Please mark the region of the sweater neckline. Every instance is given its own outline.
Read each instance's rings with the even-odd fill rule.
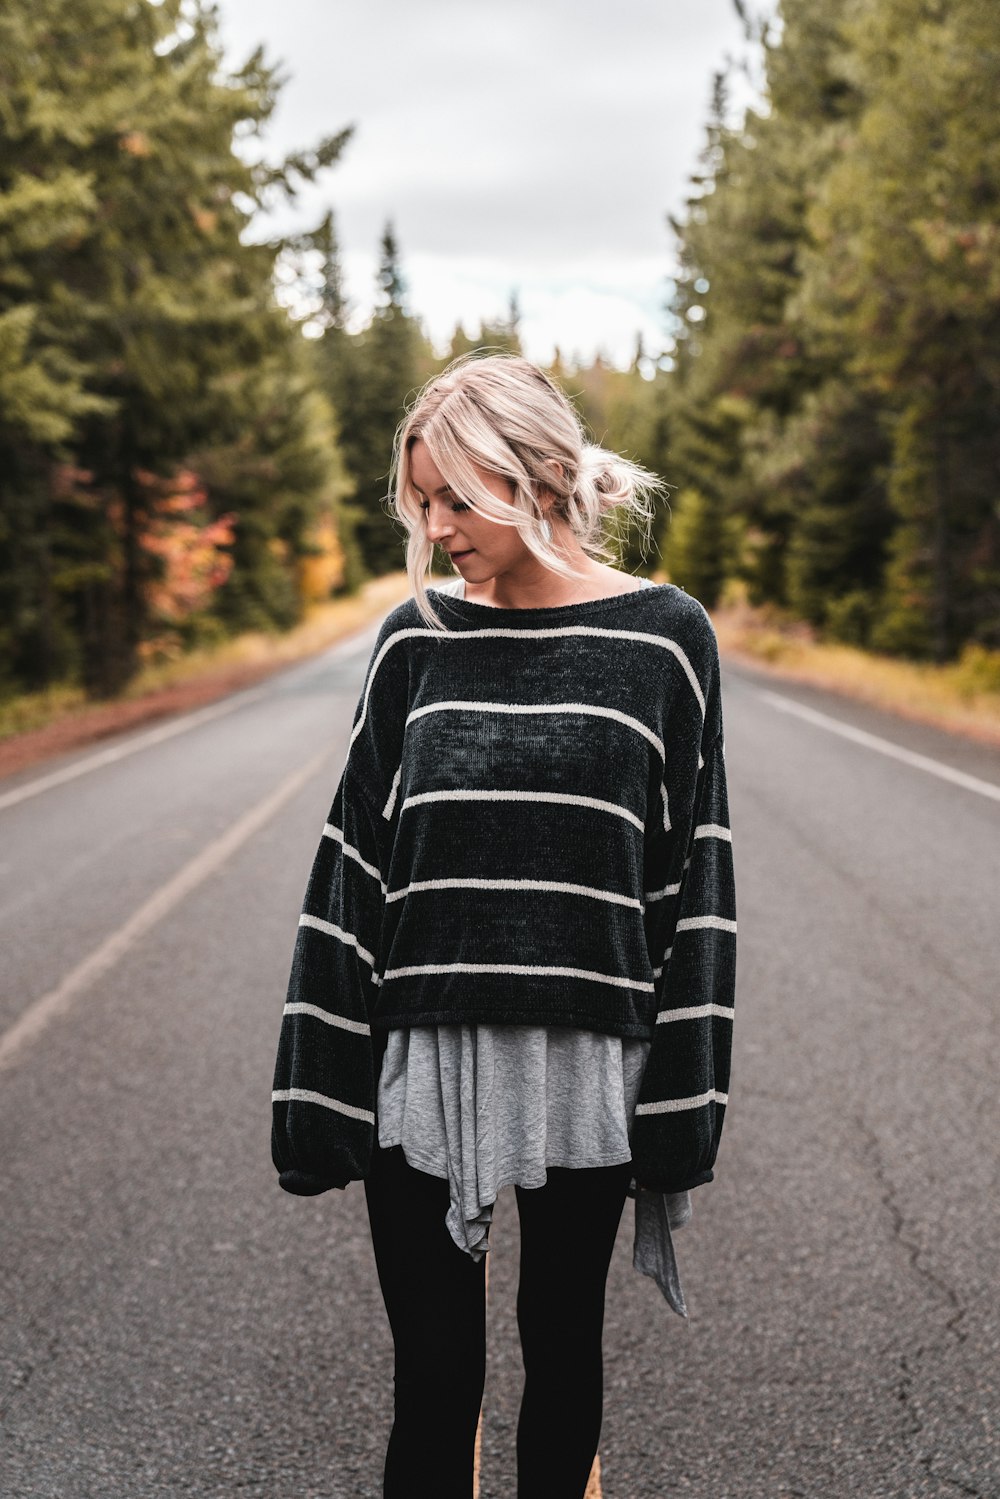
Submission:
[[[636,599],[679,590],[672,583],[656,584],[651,583],[615,594],[568,604],[551,606],[507,607],[484,604],[445,589],[432,588],[434,592],[440,593],[452,607],[464,612],[471,618],[499,617],[507,621],[521,619],[536,621],[551,618],[574,618],[629,608]]]

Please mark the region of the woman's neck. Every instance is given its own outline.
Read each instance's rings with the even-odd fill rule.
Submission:
[[[616,596],[643,586],[643,582],[610,566],[596,564],[597,570],[581,580],[565,579],[551,572],[551,586],[547,586],[543,592],[516,590],[497,599],[492,580],[472,587],[463,579],[462,597],[472,602],[505,609],[561,607],[575,603]]]

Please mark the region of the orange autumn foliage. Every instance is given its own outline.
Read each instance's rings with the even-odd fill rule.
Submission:
[[[299,587],[303,598],[309,603],[323,602],[329,599],[334,589],[342,584],[345,572],[345,555],[335,520],[332,514],[326,514],[315,525],[311,534],[312,550],[309,554],[299,559],[298,568]]]
[[[236,513],[229,513],[212,520],[207,517],[207,495],[196,474],[184,469],[167,481],[142,470],[136,476],[149,500],[140,517],[139,542],[146,554],[159,560],[158,575],[147,580],[144,590],[151,615],[162,625],[176,625],[207,607],[212,595],[228,578],[233,566],[233,556],[222,549],[233,544]]]

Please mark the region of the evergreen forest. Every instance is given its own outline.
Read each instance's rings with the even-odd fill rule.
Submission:
[[[202,0],[7,0],[0,12],[0,698],[71,681],[95,699],[119,695],[145,663],[250,630],[287,631],[317,602],[403,567],[405,534],[386,498],[393,435],[412,395],[459,352],[521,348],[518,300],[435,349],[407,292],[405,258],[387,204],[372,315],[360,331],[349,318],[334,209],[309,231],[265,240],[253,228],[312,183],[336,200],[336,168],[363,119],[274,162],[266,133],[284,82],[262,47],[237,69],[225,65],[214,7]],[[1000,652],[1000,135],[996,128],[1000,42],[993,0],[782,0],[777,16],[758,22],[735,0],[762,64],[760,98],[735,121],[729,71],[715,76],[701,150],[682,211],[663,217],[674,249],[664,268],[663,346],[636,349],[629,369],[554,355],[551,365],[597,440],[647,464],[672,486],[651,535],[615,537],[623,567],[665,574],[713,609],[731,583],[809,623],[819,636],[910,659],[947,663],[969,649]]]

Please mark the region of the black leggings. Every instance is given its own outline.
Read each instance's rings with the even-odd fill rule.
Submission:
[[[365,1187],[378,1275],[395,1346],[394,1419],[385,1462],[383,1499],[410,1499],[425,1492],[439,1499],[471,1499],[475,1441],[485,1377],[485,1257],[476,1262],[453,1242],[445,1222],[450,1197],[447,1181],[410,1167],[399,1145],[385,1151],[376,1143]],[[606,1168],[549,1168],[543,1188],[515,1188],[521,1231],[520,1275],[516,1309],[526,1378],[517,1428],[517,1499],[583,1499],[600,1435],[603,1403],[602,1339],[606,1280],[631,1174],[631,1162]]]

